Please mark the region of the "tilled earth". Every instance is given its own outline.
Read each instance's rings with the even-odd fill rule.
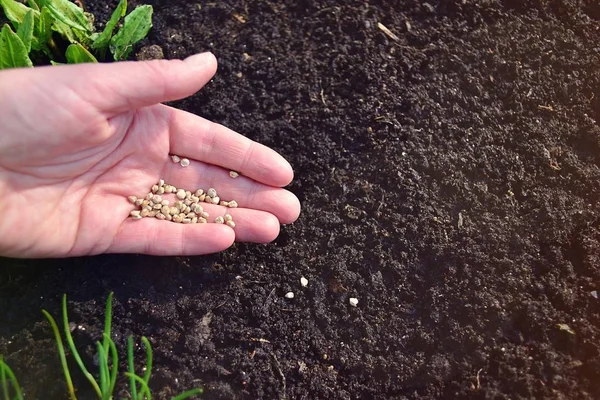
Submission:
[[[204,386],[206,399],[398,399],[403,398],[600,399],[600,244],[600,5],[596,0],[452,1],[164,1],[145,1],[155,7],[154,28],[141,46],[160,45],[165,58],[178,58],[210,49],[220,62],[216,77],[198,94],[175,105],[225,125],[281,152],[297,171],[290,189],[302,200],[303,212],[298,222],[284,227],[277,241],[267,245],[241,244],[214,256],[175,258],[122,255],[34,261],[3,259],[0,274],[0,351],[16,372],[30,399],[64,399],[66,390],[53,337],[41,308],[59,317],[61,295],[67,293],[75,339],[93,368],[93,342],[100,339],[107,293],[115,291],[113,332],[122,355],[128,335],[149,337],[155,352],[152,386],[158,398],[167,398],[194,386]],[[100,27],[118,1],[85,1]],[[75,373],[81,399],[94,398],[86,380]],[[126,382],[120,381],[120,395],[126,396]],[[359,299],[357,307],[349,306],[350,296]],[[302,275],[310,282],[305,288],[300,285]],[[144,352],[137,350],[139,366]]]

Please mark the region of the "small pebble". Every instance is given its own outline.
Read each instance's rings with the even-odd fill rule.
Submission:
[[[172,155],[171,157],[173,162],[175,163],[179,163],[181,161],[180,157],[179,157],[176,155]]]
[[[218,216],[216,217],[214,222],[218,224],[223,224],[225,222],[223,217],[222,216]]]
[[[308,285],[308,281],[305,277],[301,277],[300,280],[301,285],[304,287],[306,287]]]
[[[285,297],[289,299],[290,299],[294,298],[294,294],[293,292],[289,292],[285,294]]]
[[[182,158],[180,161],[180,165],[183,167],[186,167],[190,165],[190,161],[186,158]]]
[[[231,178],[237,178],[239,175],[240,174],[235,171],[230,171],[229,174]]]
[[[349,303],[351,306],[356,307],[358,304],[358,299],[356,298],[349,298]]]

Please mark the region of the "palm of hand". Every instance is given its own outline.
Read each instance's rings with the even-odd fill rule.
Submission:
[[[196,91],[214,75],[215,66],[209,57],[201,67],[193,68],[183,62],[153,62],[151,67],[130,64],[94,66],[78,65],[79,79],[74,80],[56,67],[43,75],[38,71],[11,71],[14,79],[0,80],[0,93],[19,93],[13,101],[0,109],[0,119],[8,121],[0,138],[0,185],[3,195],[0,205],[5,211],[0,223],[0,254],[19,257],[51,257],[85,255],[107,252],[132,252],[166,255],[205,254],[226,249],[234,240],[264,242],[272,241],[279,233],[279,223],[292,223],[299,214],[299,203],[294,195],[280,187],[290,182],[292,174],[289,164],[273,151],[225,128],[185,112],[157,103],[183,97]],[[235,230],[220,224],[177,224],[150,218],[135,220],[127,218],[133,207],[125,198],[131,194],[142,198],[159,179],[185,189],[216,187],[222,197],[237,200],[241,208],[229,209],[214,205],[204,206],[212,217],[229,212],[237,223]],[[100,67],[120,78],[117,83],[106,77],[103,87],[93,83]],[[148,82],[139,81],[128,88],[122,74],[146,74]],[[193,161],[186,169],[172,162],[168,153],[179,154]],[[22,80],[28,79],[33,90],[17,92],[11,90]],[[228,169],[236,169],[244,175],[236,179],[229,178]],[[175,76],[179,79],[168,87],[166,78]],[[55,79],[47,79],[52,72]]]

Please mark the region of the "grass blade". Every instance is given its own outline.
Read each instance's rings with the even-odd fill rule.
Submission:
[[[130,373],[125,371],[124,375],[140,383],[141,387],[140,389],[140,393],[141,395],[146,397],[146,400],[151,400],[151,393],[149,387],[145,381],[140,377],[135,374]]]
[[[127,340],[127,351],[128,371],[131,375],[135,374],[134,364],[133,343],[133,339],[130,335]],[[133,377],[130,377],[131,397],[132,400],[137,400],[137,386]]]
[[[8,378],[11,383],[15,393],[15,397],[13,399],[19,400],[23,400],[23,396],[21,388],[17,380],[15,375],[10,367],[6,364],[0,355],[0,366],[1,376],[0,380],[2,385],[4,389],[4,394],[7,400],[11,400],[8,396],[8,386],[6,380],[6,375],[8,375]]]
[[[0,358],[0,384],[2,385],[4,400],[10,400],[8,390],[8,384],[6,380],[6,369],[7,367],[2,358]]]
[[[181,400],[186,399],[192,396],[196,395],[203,394],[203,389],[201,388],[196,388],[187,391],[171,399],[174,400]]]
[[[107,400],[109,396],[108,389],[108,374],[109,376],[107,355],[104,350],[103,345],[99,342],[97,342],[98,356],[99,373],[101,396],[101,400]]]
[[[51,325],[52,329],[54,333],[57,345],[62,366],[69,392],[71,400],[76,400],[75,392],[69,371],[61,336],[57,325],[54,319],[46,310],[41,310],[46,317]]]
[[[105,322],[104,333],[103,346],[106,353],[109,349],[109,342],[111,339],[111,334],[112,312],[112,306],[113,292],[110,292],[108,296],[105,313]]]
[[[145,371],[143,379],[147,386],[149,381],[151,374],[153,360],[152,349],[149,340],[144,336],[143,335],[141,339],[146,349],[146,354],[147,358],[146,365],[146,371]]]
[[[116,385],[117,376],[118,368],[118,355],[116,346],[114,342],[109,337],[109,345],[112,361],[112,366],[109,384],[109,392],[112,394]]]
[[[89,373],[84,364],[75,346],[69,327],[67,311],[67,298],[65,293],[63,296],[62,313],[63,311],[63,323],[67,342],[75,359],[81,370],[84,374],[93,387],[97,394],[99,398],[102,398],[102,393],[96,381],[93,376]]]

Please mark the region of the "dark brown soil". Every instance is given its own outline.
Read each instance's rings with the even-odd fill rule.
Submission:
[[[280,237],[270,245],[239,244],[220,254],[205,257],[171,258],[115,255],[51,261],[2,260],[0,275],[0,351],[15,370],[30,399],[63,399],[66,391],[54,340],[41,308],[58,317],[61,295],[67,292],[75,337],[92,367],[92,343],[100,338],[107,293],[115,291],[113,335],[122,353],[127,335],[148,336],[155,350],[155,372],[150,384],[161,399],[198,385],[206,388],[205,399],[453,399],[600,399],[600,301],[591,293],[600,289],[600,8],[596,0],[452,1],[247,1],[153,1],[155,27],[142,45],[161,45],[166,58],[178,58],[210,49],[221,63],[215,79],[200,93],[175,105],[230,127],[283,153],[297,173],[290,189],[300,197],[304,211],[296,224],[283,227]],[[85,3],[104,22],[117,1]],[[93,398],[87,383],[78,372],[74,377],[82,398]],[[378,28],[379,21],[399,37],[396,42]],[[360,299],[357,308],[349,306],[349,296]],[[299,285],[301,275],[310,280],[307,289]],[[292,301],[283,297],[289,290],[296,294]],[[565,323],[574,333],[558,326]]]

